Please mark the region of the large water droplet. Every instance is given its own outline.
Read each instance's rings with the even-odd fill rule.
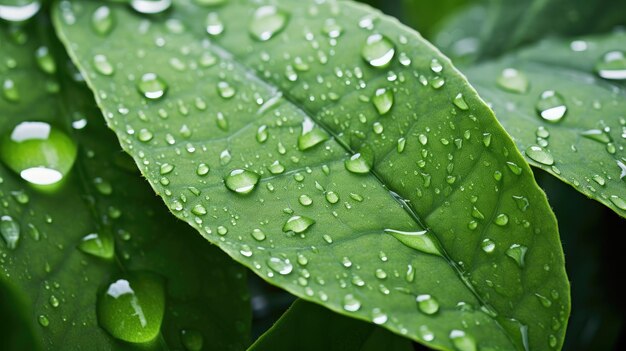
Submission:
[[[22,1],[17,4],[11,5],[0,4],[0,19],[12,22],[18,22],[25,21],[31,18],[37,14],[41,7],[40,1],[34,0],[35,1],[26,2]]]
[[[516,69],[512,68],[505,68],[501,73],[497,79],[497,85],[502,89],[509,92],[521,94],[528,92],[529,84],[528,78],[526,76],[526,75]]]
[[[297,216],[293,216],[287,220],[282,229],[285,232],[303,233],[311,226],[315,223],[315,220],[305,216],[295,215]]]
[[[412,232],[401,231],[390,229],[384,229],[385,232],[392,235],[401,242],[405,245],[416,250],[435,255],[442,256],[442,254],[437,244],[433,239],[431,234],[427,230],[422,231]]]
[[[367,173],[370,171],[373,164],[373,155],[370,150],[365,149],[360,152],[355,154],[349,158],[345,160],[345,168],[349,171],[353,173],[362,174]]]
[[[535,107],[540,116],[545,120],[551,122],[557,122],[561,120],[565,115],[567,111],[567,107],[563,98],[559,93],[553,90],[547,90],[542,93]]]
[[[72,167],[76,158],[77,150],[76,144],[63,132],[45,122],[21,122],[10,133],[3,136],[0,142],[0,157],[5,164],[28,182],[37,185],[49,185],[57,183],[62,180]]]
[[[128,273],[107,285],[99,294],[97,304],[97,314],[99,325],[114,337],[121,340],[134,343],[144,343],[155,339],[159,334],[161,323],[163,318],[165,303],[165,295],[162,279],[154,274],[145,272]]]
[[[293,266],[289,259],[284,259],[276,257],[270,257],[267,261],[267,265],[273,270],[278,273],[282,275],[286,275],[291,273],[293,269]]]
[[[15,249],[20,239],[20,226],[11,216],[5,215],[0,218],[0,232],[6,244],[9,249]]]
[[[224,179],[226,187],[230,190],[236,193],[241,194],[247,194],[253,191],[260,179],[260,175],[250,170],[244,169],[235,169],[228,174]]]
[[[299,150],[304,151],[313,147],[325,141],[329,138],[328,134],[323,130],[315,125],[313,121],[309,118],[305,118],[302,125],[302,134],[298,138],[298,146]]]
[[[458,93],[453,100],[453,104],[458,108],[461,110],[465,111],[469,110],[469,107],[467,103],[464,98],[463,94],[462,93]]]
[[[96,33],[101,35],[105,35],[109,34],[115,25],[115,18],[113,14],[108,6],[99,6],[93,13],[91,20],[92,27]]]
[[[395,54],[395,48],[393,42],[388,38],[381,34],[372,34],[367,38],[366,42],[361,51],[361,54],[364,60],[372,66],[375,67],[383,68],[389,65]]]
[[[435,298],[428,294],[421,294],[416,297],[416,301],[419,309],[422,312],[429,315],[435,314],[439,309],[439,303]]]
[[[379,114],[384,115],[390,111],[393,106],[394,100],[394,95],[392,90],[384,88],[380,88],[375,91],[374,95],[371,100]]]
[[[554,159],[552,155],[546,150],[539,146],[533,145],[528,147],[525,151],[525,153],[528,157],[537,162],[546,165],[554,165]]]
[[[140,93],[147,98],[153,100],[159,99],[164,96],[168,88],[168,84],[155,73],[145,73],[141,78],[137,85],[137,87]]]
[[[131,7],[136,11],[143,14],[154,14],[161,13],[165,11],[170,8],[172,4],[172,0],[131,0]]]
[[[626,80],[626,56],[624,51],[614,50],[616,51],[611,51],[604,54],[600,61],[596,64],[595,69],[599,76],[605,79],[618,80]]]
[[[249,31],[253,38],[262,41],[267,41],[284,29],[288,22],[289,18],[288,13],[272,5],[262,6],[255,11],[249,26]]]
[[[98,257],[108,259],[112,258],[114,255],[114,241],[111,235],[107,234],[92,233],[83,237],[77,247],[82,251],[88,254]]]

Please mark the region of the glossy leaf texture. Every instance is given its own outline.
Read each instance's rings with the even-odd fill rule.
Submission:
[[[391,330],[438,349],[560,347],[569,310],[569,291],[555,219],[527,164],[487,107],[445,57],[413,31],[369,8],[349,2],[285,1],[272,2],[227,1],[218,6],[202,6],[203,2],[177,1],[161,13],[147,16],[130,7],[101,2],[61,1],[54,16],[58,32],[92,89],[110,127],[115,130],[123,147],[134,156],[143,173],[175,215],[193,225],[201,234],[265,279],[302,298],[356,318],[379,323]],[[116,25],[104,33],[93,29],[93,14],[106,5]],[[102,72],[94,60],[102,54],[115,70]]]
[[[113,133],[107,129],[88,89],[58,43],[48,39],[52,29],[47,18],[39,17],[24,25],[0,23],[0,79],[5,90],[0,96],[0,133],[2,139],[0,171],[0,282],[3,295],[13,296],[15,319],[3,314],[3,325],[12,325],[20,320],[19,329],[31,331],[30,346],[15,346],[21,349],[107,350],[138,349],[144,350],[178,349],[204,342],[204,349],[238,350],[246,346],[250,325],[250,315],[244,270],[227,256],[194,233],[188,226],[171,216],[141,177],[132,159],[121,151]],[[145,340],[156,334],[149,343],[131,344],[119,340]],[[62,178],[53,184],[43,186],[56,178]],[[63,171],[57,167],[70,164]]]
[[[621,216],[626,216],[626,91],[626,58],[623,50],[626,36],[623,32],[570,40],[549,40],[527,49],[506,56],[502,59],[467,69],[466,74],[485,99],[492,104],[500,121],[524,152],[527,160],[533,165],[543,169],[571,185],[584,194],[603,203]]]
[[[282,317],[278,320],[274,326],[258,339],[248,350],[253,351],[288,350],[294,350],[313,351],[318,350],[341,351],[371,351],[378,350],[401,351],[412,351],[413,347],[411,342],[380,327],[361,321],[342,316],[320,306],[303,300],[297,300]]]
[[[532,43],[550,36],[573,36],[607,32],[625,23],[626,4],[622,1],[602,0],[595,1],[577,0],[482,0],[452,15],[441,24],[433,41],[441,50],[452,58],[464,61],[473,61],[496,57],[527,44]]]

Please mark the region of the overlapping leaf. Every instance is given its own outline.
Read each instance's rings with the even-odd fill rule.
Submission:
[[[11,344],[6,346],[22,349],[107,350],[134,349],[182,349],[184,345],[196,346],[204,340],[204,349],[240,349],[246,345],[249,331],[250,308],[246,303],[245,272],[225,255],[170,216],[141,178],[130,158],[121,152],[113,134],[107,130],[88,90],[83,84],[70,81],[65,71],[68,58],[55,59],[53,53],[58,44],[47,41],[51,28],[43,17],[23,26],[0,23],[0,82],[4,88],[0,95],[0,133],[5,141],[22,121],[37,122],[69,135],[78,146],[78,157],[74,167],[56,190],[43,191],[22,179],[4,164],[0,166],[1,233],[0,246],[0,283],[5,296],[13,296],[12,311],[18,316],[3,315],[3,326],[17,325],[21,332],[31,329],[32,339],[14,339],[33,345]],[[97,324],[96,301],[99,291],[115,280],[146,270],[164,278],[165,294],[165,310],[160,337],[149,345],[133,345],[116,340]],[[100,237],[102,243],[113,240],[114,256],[108,259],[91,255],[86,252],[100,254],[96,241],[91,246],[91,250],[81,251],[77,248],[89,234]],[[44,158],[53,162],[57,153],[48,145],[43,149],[12,153],[13,161],[36,159],[41,152],[48,153]],[[144,322],[154,323],[142,313],[151,307],[140,297],[137,316],[118,315],[128,333],[133,333],[137,324],[128,323],[131,318],[147,318]],[[2,149],[2,154],[6,161],[8,149]]]
[[[146,9],[102,2],[60,1],[55,18],[58,32],[93,91],[110,127],[115,130],[123,147],[134,156],[144,174],[175,215],[191,224],[204,236],[265,279],[301,297],[353,317],[380,323],[386,328],[436,348],[539,349],[561,346],[569,309],[569,294],[555,220],[526,163],[487,107],[447,59],[414,32],[368,8],[345,2],[319,2],[178,1],[160,14],[142,14]]]
[[[505,129],[513,136],[520,149],[525,152],[528,162],[549,172],[591,198],[598,200],[612,209],[622,217],[626,216],[626,95],[626,62],[624,51],[626,36],[623,32],[600,36],[586,37],[575,40],[549,40],[527,49],[506,56],[499,60],[483,64],[466,70],[468,77],[487,101],[491,103]],[[555,91],[558,99],[545,106],[551,108],[543,112],[547,119],[542,117],[541,96],[547,92]],[[550,113],[558,118],[548,118]]]

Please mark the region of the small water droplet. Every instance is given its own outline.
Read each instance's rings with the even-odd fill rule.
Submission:
[[[260,176],[256,173],[252,171],[245,169],[235,169],[228,174],[224,179],[226,187],[230,190],[236,193],[241,194],[247,194],[253,191],[260,179]]]
[[[389,65],[395,54],[395,46],[391,40],[382,34],[372,34],[367,38],[366,42],[361,51],[361,54],[364,60],[372,66],[379,68],[384,68]]]
[[[49,51],[48,47],[42,46],[37,49],[35,54],[38,66],[43,72],[48,74],[52,74],[56,72],[56,63],[53,57]]]
[[[581,132],[580,134],[584,137],[591,140],[606,144],[610,143],[612,140],[609,134],[604,132],[603,130],[597,129],[591,129]]]
[[[94,31],[98,34],[104,36],[109,34],[115,25],[115,18],[113,14],[108,6],[99,6],[93,13],[91,20],[91,24]]]
[[[372,311],[372,319],[373,323],[379,325],[383,324],[387,322],[388,318],[387,314],[383,313],[380,308],[374,308]]]
[[[197,167],[196,172],[196,174],[200,176],[204,176],[208,174],[210,170],[210,169],[208,165],[204,163],[200,163]]]
[[[328,202],[332,204],[334,204],[338,202],[339,201],[339,197],[336,193],[332,191],[329,191],[325,193],[325,197]]]
[[[313,202],[313,201],[308,195],[304,194],[299,197],[299,203],[304,206],[310,206]]]
[[[3,82],[2,89],[3,95],[6,100],[10,102],[16,102],[20,100],[20,94],[13,80],[11,79],[5,79]]]
[[[611,195],[610,198],[611,202],[620,209],[626,211],[626,201],[622,198],[616,195]]]
[[[567,111],[567,107],[563,98],[559,93],[553,90],[545,90],[541,95],[535,106],[538,113],[539,113],[540,117],[549,122],[555,123],[560,121],[565,115]]]
[[[249,31],[252,37],[260,41],[267,41],[283,30],[287,25],[289,18],[288,13],[272,5],[262,6],[255,11],[249,26]]]
[[[94,56],[93,61],[93,65],[96,71],[101,74],[107,76],[111,76],[114,72],[114,68],[105,55],[104,55],[99,54]]]
[[[43,327],[48,327],[50,322],[49,321],[48,317],[45,315],[39,315],[38,320],[39,324]]]
[[[497,79],[497,85],[502,89],[506,91],[514,93],[523,94],[527,92],[529,87],[529,83],[528,79],[526,75],[516,69],[512,68],[505,68],[501,73]]]
[[[236,92],[235,88],[225,81],[220,81],[217,86],[217,89],[220,96],[225,99],[229,99],[233,97],[236,93]]]

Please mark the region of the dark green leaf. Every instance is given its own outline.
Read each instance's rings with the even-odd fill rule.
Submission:
[[[454,58],[460,58],[466,62],[498,56],[526,44],[551,36],[571,36],[605,32],[617,26],[626,24],[626,2],[610,0],[485,0],[462,10],[445,21],[439,29],[434,41],[444,52]]]
[[[245,272],[225,255],[200,238],[184,224],[175,220],[139,176],[132,160],[119,149],[114,136],[105,126],[87,88],[66,78],[65,67],[72,67],[67,58],[52,56],[58,45],[45,39],[52,28],[44,23],[46,18],[40,18],[24,27],[0,23],[0,82],[16,89],[18,97],[7,99],[6,91],[0,95],[0,134],[3,141],[0,180],[1,221],[0,257],[2,296],[13,295],[12,313],[19,315],[14,319],[3,313],[3,327],[23,320],[21,329],[32,330],[34,346],[25,347],[15,343],[30,341],[16,338],[12,347],[22,350],[38,348],[57,350],[183,349],[181,331],[202,336],[206,350],[239,350],[247,344],[250,313],[246,294]],[[133,345],[117,341],[97,324],[97,297],[112,282],[138,274],[164,284],[165,308],[160,336],[149,345]],[[145,316],[146,328],[158,321],[163,313],[156,302],[147,301],[157,295],[142,296],[142,288],[130,281],[139,301],[128,306],[137,313],[134,317],[113,311],[114,324],[125,319],[124,333],[135,334],[141,329],[141,316]],[[45,187],[30,184],[19,176],[41,183],[51,180],[50,176],[61,174],[56,167],[69,161],[70,169],[61,182]],[[72,168],[72,149],[69,145],[78,145],[78,156]],[[42,55],[42,48],[47,48],[50,56]],[[103,245],[94,240],[86,240],[97,236]]]
[[[93,30],[92,15],[104,2],[62,1],[54,14],[58,32],[92,88],[108,122],[172,212],[195,227],[201,234],[265,279],[299,296],[355,318],[372,321],[386,314],[386,328],[436,348],[541,348],[561,346],[569,309],[569,292],[555,220],[526,163],[487,107],[449,61],[413,31],[371,9],[348,2],[284,1],[276,1],[277,6],[247,1],[231,1],[216,7],[204,7],[190,1],[177,1],[164,13],[143,16],[126,6],[109,4],[116,26],[106,35]],[[93,64],[96,55],[104,55],[116,70],[105,74]],[[168,175],[160,172],[165,163],[176,166]]]
[[[625,33],[616,33],[608,35],[582,38],[572,41],[549,40],[530,48],[507,56],[499,60],[468,69],[466,73],[485,99],[491,103],[505,129],[512,135],[530,163],[551,173],[586,195],[603,203],[622,216],[626,216],[626,105],[626,59],[616,60],[609,64],[605,63],[605,57],[624,55]],[[556,107],[543,113],[549,120],[541,117],[539,102],[545,91],[554,91],[561,96],[562,104],[546,105]],[[604,79],[600,76],[619,77],[621,73],[621,79]]]
[[[370,350],[409,351],[413,349],[410,341],[393,334],[380,327],[336,314],[318,305],[301,300],[297,300],[276,324],[262,336],[250,347],[248,351],[290,350],[315,351],[319,350],[338,351],[363,351]]]

